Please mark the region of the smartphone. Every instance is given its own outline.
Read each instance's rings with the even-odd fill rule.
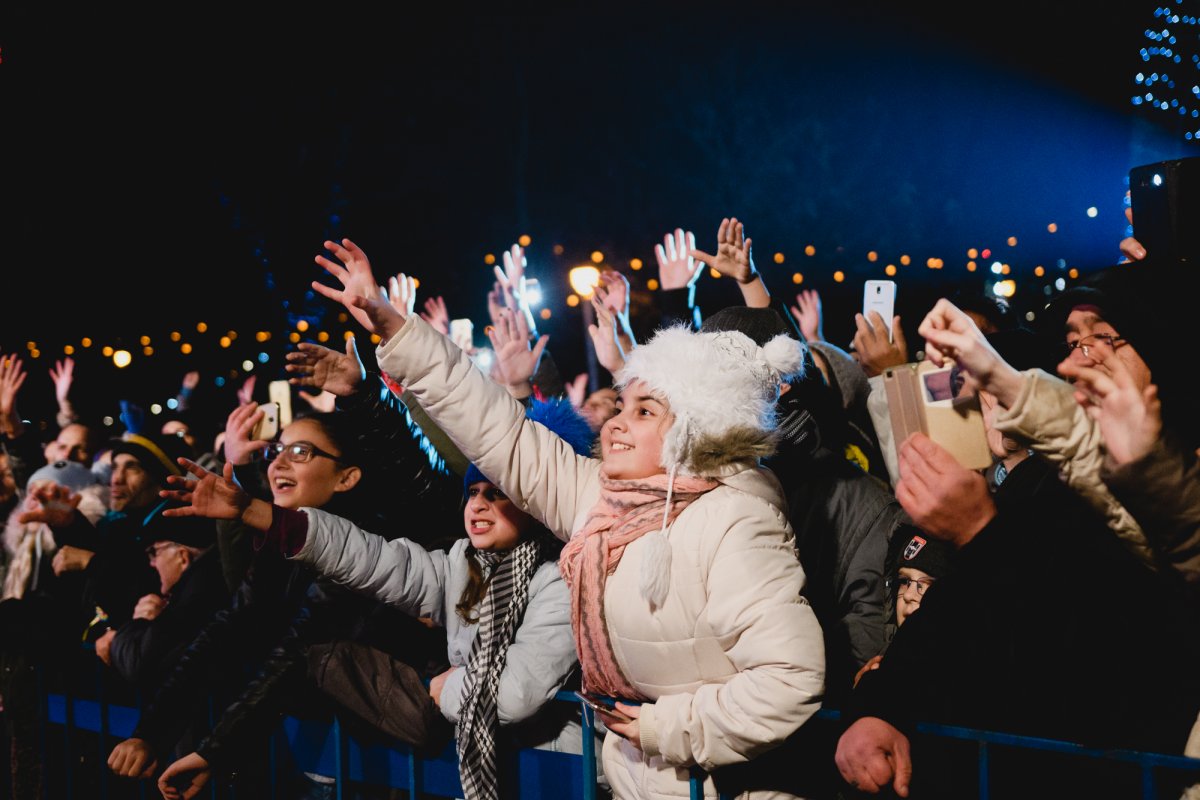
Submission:
[[[263,414],[262,418],[256,423],[251,433],[251,441],[273,441],[279,433],[280,427],[280,405],[273,401],[261,405],[259,409]]]
[[[575,694],[585,705],[597,712],[612,718],[620,722],[632,722],[634,719],[618,709],[611,703],[609,698],[605,698],[589,693],[576,690]]]
[[[992,455],[986,439],[986,428],[977,395],[966,391],[965,375],[951,362],[940,368],[927,361],[906,364],[884,370],[884,385],[895,448],[915,432],[921,432],[950,452],[961,465],[972,470],[986,469],[992,462]]]
[[[271,381],[268,387],[269,393],[269,400],[279,405],[278,421],[280,429],[289,425],[292,420],[291,387],[287,379]]]
[[[1194,264],[1200,261],[1200,226],[1195,223],[1200,214],[1200,157],[1189,157],[1136,166],[1129,171],[1130,200],[1133,218],[1133,235],[1145,248],[1149,258],[1157,260],[1179,260]]]
[[[463,350],[469,352],[473,347],[473,325],[472,320],[465,318],[451,320],[449,330],[451,340]]]
[[[864,294],[862,312],[864,319],[871,323],[870,311],[878,312],[888,330],[889,341],[893,340],[892,328],[896,293],[896,285],[894,281],[888,280],[867,280],[864,285]]]

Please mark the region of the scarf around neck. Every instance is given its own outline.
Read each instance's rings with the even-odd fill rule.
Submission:
[[[472,644],[464,678],[462,708],[456,732],[461,782],[466,800],[495,800],[500,796],[496,736],[499,727],[497,699],[499,679],[506,661],[507,651],[523,618],[529,599],[529,584],[544,559],[539,537],[531,537],[507,553],[474,553],[483,566],[490,571],[487,590],[479,608],[479,630]]]
[[[641,479],[619,480],[608,478],[602,469],[600,474],[601,492],[584,525],[564,547],[559,560],[560,571],[570,590],[572,625],[585,689],[600,694],[631,699],[647,699],[631,685],[617,663],[608,632],[604,609],[606,578],[615,571],[627,545],[654,530],[664,549],[647,552],[643,565],[642,590],[646,596],[646,578],[650,576],[669,581],[670,547],[665,538],[665,530],[688,505],[719,484],[715,480],[693,477],[675,477],[673,482],[666,473]]]

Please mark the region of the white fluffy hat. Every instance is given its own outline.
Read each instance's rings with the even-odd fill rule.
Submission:
[[[778,335],[761,347],[744,334],[734,331],[699,333],[682,325],[659,330],[649,342],[634,349],[614,378],[621,387],[639,379],[668,403],[675,422],[663,437],[662,466],[669,472],[674,466],[682,475],[713,476],[730,463],[770,455],[774,450],[774,435],[780,384],[797,376],[803,367],[803,344],[787,335]]]

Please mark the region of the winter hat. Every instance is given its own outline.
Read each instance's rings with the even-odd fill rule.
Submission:
[[[659,330],[649,342],[634,349],[614,377],[618,387],[640,380],[667,402],[674,421],[664,436],[661,465],[666,472],[709,477],[719,474],[722,468],[736,461],[768,456],[773,452],[779,384],[801,374],[804,352],[802,343],[786,335],[776,335],[760,348],[750,337],[737,331],[695,332],[683,324]]]
[[[857,407],[865,407],[870,391],[870,383],[860,363],[853,358],[848,352],[841,348],[824,341],[809,342],[809,347],[822,355],[828,364],[831,374],[833,387],[839,394],[843,409],[847,410]]]
[[[149,544],[162,541],[168,541],[199,549],[206,549],[216,543],[216,528],[214,520],[203,517],[164,517],[160,506],[145,522],[141,534],[142,543]]]
[[[526,410],[526,417],[532,421],[539,423],[557,435],[573,448],[577,455],[589,456],[596,436],[587,421],[574,407],[567,398],[552,398],[544,401],[534,398]],[[464,473],[463,484],[464,496],[472,484],[482,481],[494,483],[471,462]]]
[[[178,457],[194,459],[197,455],[182,437],[171,435],[164,436],[147,433],[127,433],[110,445],[113,460],[120,454],[125,453],[138,459],[144,469],[161,485],[165,486],[167,475],[183,476],[184,472],[177,462]]]
[[[897,527],[893,534],[889,545],[888,570],[889,576],[895,576],[899,569],[903,567],[916,569],[926,573],[935,578],[944,577],[952,570],[956,552],[952,545],[933,538],[914,526],[905,524]]]
[[[78,493],[91,486],[97,485],[98,481],[95,475],[88,467],[73,461],[60,460],[42,467],[33,473],[29,478],[26,485],[26,492],[30,491],[36,482],[51,481],[67,488],[73,492]]]

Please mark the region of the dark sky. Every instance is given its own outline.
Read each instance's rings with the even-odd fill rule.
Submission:
[[[598,249],[640,289],[653,274],[653,245],[676,226],[692,229],[708,249],[722,215],[744,218],[775,299],[794,297],[793,271],[827,298],[829,335],[843,339],[863,282],[906,253],[914,261],[898,275],[900,307],[915,314],[940,286],[964,280],[967,247],[992,247],[1023,279],[1017,300],[1032,308],[1042,301],[1033,266],[1091,269],[1118,259],[1125,174],[1132,165],[1192,153],[1176,131],[1156,126],[1129,104],[1137,58],[1155,4],[1126,2],[1096,15],[1094,3],[1009,3],[954,5],[753,3],[706,4],[562,4],[535,13],[442,4],[411,20],[331,11],[270,16],[207,6],[181,16],[5,10],[0,55],[5,303],[0,346],[6,353],[35,340],[43,352],[26,391],[31,405],[48,398],[48,361],[84,336],[129,347],[148,334],[157,352],[119,373],[94,352],[76,354],[95,409],[110,408],[112,394],[166,398],[189,365],[215,379],[255,354],[253,330],[275,331],[261,375],[277,378],[284,335],[300,316],[340,337],[330,304],[305,294],[324,238],[350,236],[370,254],[380,276],[403,271],[422,279],[421,296],[444,295],[454,316],[471,316],[482,329],[491,272],[483,261],[528,233],[530,269],[547,290],[552,351],[567,372],[583,368],[579,312],[566,306],[565,271]],[[731,284],[705,278],[700,301],[710,310],[737,299]],[[178,328],[197,342],[192,357],[179,356],[167,333]],[[214,334],[231,328],[241,335],[228,352],[217,349]],[[940,272],[923,267],[929,256],[946,259]],[[637,274],[627,266],[635,256],[649,265]],[[198,320],[210,324],[208,337],[192,333]]]

